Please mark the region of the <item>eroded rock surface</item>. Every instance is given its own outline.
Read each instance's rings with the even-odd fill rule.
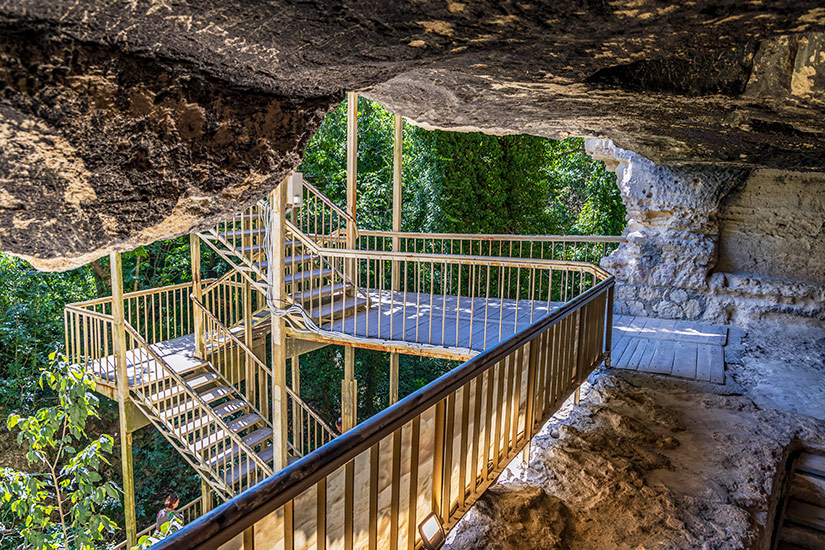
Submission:
[[[627,242],[602,261],[602,266],[618,278],[616,313],[655,317],[744,324],[754,323],[801,322],[821,324],[825,319],[825,181],[825,173],[784,171],[705,165],[658,165],[636,153],[619,148],[608,140],[587,139],[586,150],[617,173],[617,179],[627,211],[627,226],[624,232]]]
[[[777,491],[783,475],[783,463],[790,452],[803,446],[825,451],[825,420],[808,416],[819,411],[817,389],[798,385],[797,393],[775,398],[770,407],[758,388],[759,374],[750,369],[746,376],[736,363],[730,369],[735,379],[748,382],[746,387],[730,381],[725,387],[614,370],[601,370],[592,376],[593,386],[568,418],[550,423],[534,441],[528,467],[504,475],[457,526],[450,549],[563,548],[572,550],[613,549],[768,549]],[[745,341],[744,358],[759,362],[757,348],[775,343],[759,333]],[[825,350],[825,339],[807,338],[806,353],[820,354],[818,381],[825,375],[821,357]],[[785,369],[789,378],[804,365],[785,362]],[[787,341],[786,354],[801,341]]]
[[[703,1],[679,4],[648,2],[370,2],[268,3],[59,0],[46,1],[0,0],[0,249],[29,258],[40,268],[66,269],[103,253],[185,233],[236,212],[271,189],[299,160],[302,150],[328,108],[342,99],[343,90],[357,90],[424,126],[563,137],[570,135],[606,137],[657,162],[697,162],[807,170],[825,168],[825,12],[816,0],[754,4]]]

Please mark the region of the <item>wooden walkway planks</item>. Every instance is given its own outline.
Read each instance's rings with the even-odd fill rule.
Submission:
[[[728,331],[727,327],[695,322],[658,319],[624,315],[614,317],[614,328],[611,364],[613,367],[710,382],[721,384],[725,383],[723,346],[727,343]]]
[[[479,352],[492,346],[559,307],[561,303],[549,303],[541,301],[475,298],[386,291],[369,291],[371,307],[341,320],[325,323],[322,328],[351,335],[369,338],[392,340],[462,349],[469,349]]]

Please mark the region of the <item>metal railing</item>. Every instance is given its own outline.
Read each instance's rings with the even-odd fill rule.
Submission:
[[[192,301],[195,307],[203,316],[203,325],[205,345],[205,358],[225,379],[243,395],[246,400],[263,419],[270,419],[271,401],[271,371],[233,331],[225,325],[202,303],[193,297]]]
[[[621,236],[579,235],[525,235],[400,232],[360,230],[359,235],[358,248],[364,250],[435,254],[465,255],[518,258],[550,259],[591,262],[597,264],[601,258],[610,254],[627,239]]]
[[[156,549],[189,548],[215,548],[254,526],[254,532],[278,533],[269,543],[291,550],[297,544],[314,544],[317,549],[342,543],[344,548],[418,548],[421,542],[417,527],[432,511],[449,531],[548,419],[577,388],[601,361],[609,358],[614,280],[594,267],[599,282],[554,311],[371,418],[161,542]]]
[[[157,354],[154,349],[129,325],[125,324],[126,340],[131,356],[127,359],[133,366],[133,378],[130,382],[130,389],[136,402],[150,421],[181,454],[194,469],[201,473],[216,493],[226,500],[252,486],[273,473],[272,466],[259,457],[227,423],[223,417],[215,413],[208,403],[196,392],[190,388],[183,378]]]
[[[67,358],[73,363],[86,365],[89,371],[102,385],[115,388],[117,384],[117,371],[114,354],[114,342],[111,327],[112,297],[105,297],[66,305],[64,309],[64,331]],[[192,289],[192,282],[124,294],[124,319],[149,345],[185,336],[193,332],[193,312],[188,297]]]
[[[218,317],[221,323],[231,328],[239,327],[245,321],[244,300],[251,300],[249,306],[254,313],[265,306],[265,295],[258,289],[247,282],[239,272],[232,270],[216,281],[203,285],[201,300],[206,308]]]
[[[596,285],[603,270],[589,263],[557,260],[370,251],[339,249],[318,249],[319,256],[337,272],[343,273],[361,295],[369,297],[369,306],[366,310],[346,306],[359,298],[351,293],[333,295],[330,303],[309,310],[322,330],[365,338],[453,348],[466,351],[470,355],[487,348],[553,310],[564,302]],[[325,282],[310,283],[311,288],[321,287]]]
[[[297,205],[291,212],[290,220],[298,230],[309,237],[321,247],[334,248],[343,248],[346,244],[346,235],[347,229],[356,227],[355,220],[343,209],[338,206],[311,184],[304,179],[301,205]]]
[[[247,401],[263,419],[268,419],[271,411],[272,372],[238,336],[218,320],[216,316],[197,300],[193,298],[194,306],[204,314],[204,328],[206,335],[206,347],[207,359],[219,372]],[[338,435],[302,399],[289,388],[285,388],[287,396],[287,409],[291,417],[287,425],[287,443],[296,456],[301,456],[330,441]]]

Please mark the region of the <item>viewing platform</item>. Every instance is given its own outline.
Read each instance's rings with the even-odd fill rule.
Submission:
[[[243,495],[280,488],[264,500],[268,511],[253,510],[226,519],[227,528],[216,537],[177,543],[182,547],[216,548],[250,527],[253,539],[286,547],[360,546],[419,547],[418,524],[434,513],[447,531],[498,476],[507,463],[527,446],[533,434],[579,387],[593,369],[610,359],[614,280],[597,262],[621,244],[622,237],[413,233],[400,231],[400,149],[396,149],[392,232],[358,228],[355,213],[355,168],[350,166],[346,208],[339,206],[295,172],[264,199],[217,225],[190,235],[192,282],[124,294],[121,255],[110,255],[113,296],[69,305],[64,309],[66,353],[71,362],[85,366],[94,377],[98,391],[118,401],[128,545],[136,544],[131,433],[151,424],[201,477],[201,499],[186,505],[190,520],[231,499],[244,511]],[[301,398],[300,356],[331,344],[344,346],[339,427],[333,418],[323,418]],[[355,348],[389,352],[389,408],[358,424]],[[462,365],[401,400],[399,364],[400,353],[462,361]],[[219,278],[203,279],[200,252],[205,245],[225,263]],[[385,534],[378,545],[379,507]],[[401,126],[396,119],[397,143]]]

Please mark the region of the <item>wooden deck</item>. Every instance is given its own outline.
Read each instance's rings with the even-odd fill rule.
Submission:
[[[175,339],[155,344],[151,346],[155,353],[179,374],[191,371],[205,362],[194,357],[194,335],[190,334]],[[154,381],[164,378],[163,369],[155,360],[143,353],[135,353],[129,350],[126,354],[129,386],[134,388],[136,381],[139,386],[143,380]],[[111,356],[94,362],[90,366],[90,370],[102,384],[114,387],[115,375],[115,361]]]
[[[616,368],[634,370],[695,380],[725,384],[724,362],[724,347],[727,342],[728,327],[695,322],[670,320],[630,316],[615,316],[612,346],[612,366]]]
[[[494,298],[474,298],[426,294],[385,291],[371,291],[369,295],[371,307],[345,319],[325,323],[321,328],[354,336],[383,340],[390,340],[480,352],[492,346],[557,308],[563,304],[524,300],[520,301]]]

